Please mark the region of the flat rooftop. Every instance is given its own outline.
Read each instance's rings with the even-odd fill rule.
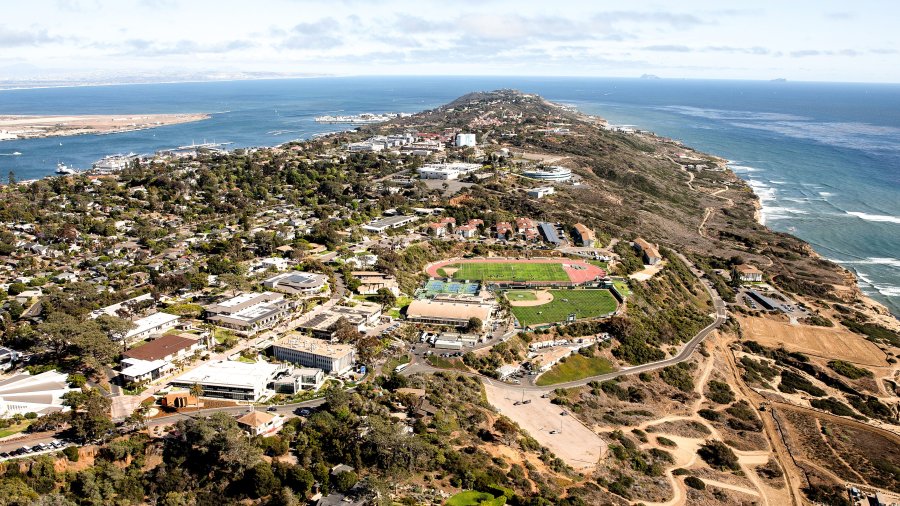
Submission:
[[[304,352],[336,359],[342,358],[354,352],[354,346],[340,343],[331,343],[324,340],[310,337],[297,333],[290,333],[285,336],[274,343],[273,346]]]
[[[224,386],[254,387],[254,386],[267,383],[280,370],[282,366],[261,362],[251,364],[235,361],[219,361],[204,364],[173,379],[172,383],[194,383]]]

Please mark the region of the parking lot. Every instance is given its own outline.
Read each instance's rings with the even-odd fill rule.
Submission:
[[[488,402],[516,423],[542,445],[548,448],[558,457],[578,471],[592,469],[607,450],[607,444],[597,434],[583,425],[560,406],[552,404],[548,398],[542,397],[541,392],[527,391],[492,381],[484,381]]]
[[[52,453],[60,450],[68,446],[74,445],[74,443],[65,442],[49,437],[35,440],[20,441],[11,441],[0,444],[0,461],[21,457]]]

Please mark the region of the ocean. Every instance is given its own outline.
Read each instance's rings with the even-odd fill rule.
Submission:
[[[343,128],[339,125],[315,124],[314,115],[371,112],[414,112],[440,105],[470,91],[514,88],[578,107],[582,111],[603,116],[613,123],[633,125],[681,140],[687,145],[731,160],[731,168],[749,183],[762,200],[762,219],[771,228],[796,235],[811,244],[818,253],[856,272],[863,292],[886,305],[897,316],[900,311],[900,85],[604,78],[446,77],[351,77],[339,78],[103,86],[0,91],[0,114],[119,114],[205,112],[213,115],[206,121],[117,134],[0,142],[0,178],[13,171],[19,180],[51,176],[58,162],[84,169],[103,156],[116,153],[151,153],[160,149],[202,142],[228,142],[230,147],[269,146]]]

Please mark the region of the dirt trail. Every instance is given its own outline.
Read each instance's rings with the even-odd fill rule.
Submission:
[[[759,491],[723,482],[706,478],[702,478],[706,485],[739,492],[742,493],[759,497],[761,497]]]
[[[834,448],[828,441],[828,437],[823,429],[820,419],[815,418],[815,423],[818,433],[835,458],[858,478],[860,483],[867,485],[868,483],[863,476],[858,473]]]
[[[795,467],[795,463],[791,454],[785,443],[773,417],[769,412],[757,412],[763,422],[764,433],[773,451],[773,455],[782,469],[792,505],[801,505],[803,496],[800,489],[801,483],[805,483],[805,478],[800,476],[801,471]],[[740,393],[754,406],[759,406],[764,400],[744,383],[731,350],[726,347],[731,343],[728,341],[722,344],[727,348],[723,350],[727,366],[727,372],[731,377],[732,382]]]

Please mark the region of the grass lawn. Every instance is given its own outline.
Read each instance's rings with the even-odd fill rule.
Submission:
[[[453,369],[463,371],[469,371],[468,367],[460,360],[456,358],[450,359],[443,357],[433,355],[429,355],[426,360],[431,366],[444,369]]]
[[[569,357],[563,362],[557,364],[551,369],[538,377],[536,384],[540,386],[545,386],[577,380],[610,372],[615,370],[610,361],[602,357],[585,357],[577,352]]]
[[[239,356],[236,360],[236,361],[249,364],[254,364],[257,362],[256,361],[250,358],[243,356]]]
[[[597,260],[590,259],[586,261],[591,264],[599,267],[605,270],[608,270],[608,262],[599,260]]]
[[[536,306],[525,306],[511,307],[512,311],[522,326],[560,322],[564,322],[569,314],[575,313],[577,319],[598,317],[615,311],[617,303],[612,294],[607,290],[549,290],[554,300],[548,303]]]
[[[506,498],[501,496],[501,497],[495,499],[491,494],[482,492],[472,491],[464,491],[453,496],[444,504],[447,506],[477,506],[481,505],[492,506],[500,506],[506,504]]]
[[[33,421],[27,420],[16,424],[13,424],[6,428],[0,430],[0,438],[5,437],[22,432],[28,428]]]
[[[632,293],[629,287],[627,282],[623,280],[613,280],[613,284],[617,290],[621,295],[626,297],[631,295]]]
[[[506,296],[508,300],[513,301],[533,301],[537,300],[537,296],[534,292],[529,290],[521,291],[514,290],[506,292]]]
[[[237,336],[231,330],[216,328],[213,331],[215,340],[220,344],[224,344],[226,340],[237,340]]]
[[[459,269],[452,275],[455,280],[501,281],[569,281],[569,277],[560,263],[526,263],[504,262],[486,262],[484,263],[462,263],[447,267]]]
[[[410,361],[410,355],[404,355],[400,357],[393,357],[387,360],[382,369],[382,373],[386,375],[390,375],[399,365],[411,362]]]

